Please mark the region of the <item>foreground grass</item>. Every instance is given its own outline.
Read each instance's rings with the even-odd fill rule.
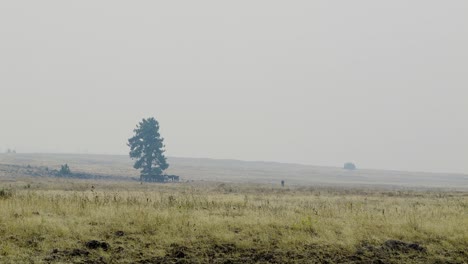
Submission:
[[[378,261],[385,263],[466,263],[468,259],[468,199],[467,193],[392,191],[373,191],[319,188],[315,189],[281,188],[241,185],[196,185],[184,184],[168,185],[127,183],[120,185],[99,186],[95,183],[63,182],[63,186],[50,189],[36,188],[34,183],[23,187],[18,185],[0,191],[0,263],[175,263],[325,263],[370,263]],[[86,242],[94,240],[104,243],[93,246]],[[413,242],[417,247],[408,245]]]

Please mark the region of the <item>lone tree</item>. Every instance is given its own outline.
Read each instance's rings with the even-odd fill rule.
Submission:
[[[141,181],[145,181],[162,182],[166,180],[162,172],[170,167],[164,154],[165,151],[163,141],[164,141],[159,132],[159,123],[155,118],[151,117],[152,118],[143,119],[134,130],[135,135],[132,138],[128,139],[128,145],[131,149],[129,154],[132,159],[136,160],[134,166],[135,169],[141,169],[140,177]]]

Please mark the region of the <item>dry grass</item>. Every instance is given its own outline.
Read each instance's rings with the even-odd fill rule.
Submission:
[[[346,171],[339,167],[324,167],[262,162],[247,162],[231,160],[222,160],[179,158],[169,158],[170,167],[167,174],[180,175],[183,180],[208,181],[217,181],[239,183],[246,183],[279,184],[283,179],[289,185],[315,186],[319,185],[352,186],[396,186],[410,188],[420,187],[437,188],[448,188],[468,191],[468,175],[458,174],[411,172],[360,169],[353,171]],[[132,177],[139,177],[138,171],[134,169],[131,159],[124,155],[84,155],[62,154],[21,154],[9,155],[0,153],[0,177],[24,174],[28,168],[23,168],[29,165],[33,167],[47,167],[51,169],[60,169],[61,164],[68,164],[72,172],[77,172],[111,176],[115,178],[128,179]],[[13,165],[22,166],[22,168],[5,168],[5,165]]]
[[[468,196],[465,192],[401,191],[324,188],[273,188],[260,185],[191,183],[169,185],[128,183],[113,183],[72,180],[56,180],[48,184],[33,179],[24,181],[18,181],[0,186],[0,235],[0,263],[82,262],[103,263],[172,263],[241,262],[245,263],[266,262],[344,262],[367,263],[378,259],[391,263],[407,262],[422,263],[441,262],[466,263],[468,256],[464,251],[468,246]],[[420,244],[426,250],[422,251],[403,248],[394,249],[381,246],[390,239]],[[104,241],[111,246],[108,250],[87,248],[85,243],[92,240]]]

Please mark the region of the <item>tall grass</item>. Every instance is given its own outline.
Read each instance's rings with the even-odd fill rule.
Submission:
[[[90,253],[106,262],[115,262],[118,255],[119,261],[164,256],[174,244],[197,249],[197,256],[207,256],[213,245],[231,244],[236,248],[245,250],[250,249],[269,251],[299,252],[311,246],[319,246],[321,250],[352,255],[362,243],[378,245],[389,239],[418,243],[428,248],[429,257],[442,260],[450,254],[468,248],[468,195],[461,193],[412,193],[356,191],[352,192],[332,189],[283,189],[237,185],[228,186],[160,185],[153,184],[140,186],[139,185],[108,186],[102,190],[78,187],[74,190],[43,190],[35,188],[10,191],[0,188],[0,237],[0,261],[4,263],[25,262],[43,262],[54,250],[66,250],[83,247],[85,241],[96,240],[109,242],[113,249],[119,247],[126,252],[122,256],[101,250]],[[115,236],[117,231],[121,231],[125,236]]]

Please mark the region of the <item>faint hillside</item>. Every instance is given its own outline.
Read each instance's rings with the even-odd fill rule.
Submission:
[[[419,187],[435,187],[468,189],[468,175],[462,174],[427,173],[359,169],[354,171],[348,171],[341,168],[313,166],[267,162],[250,162],[234,160],[201,159],[189,158],[169,158],[170,168],[167,173],[180,175],[183,180],[235,182],[250,182],[280,184],[280,180],[285,180],[287,185],[373,185]],[[0,164],[41,166],[58,169],[61,164],[69,164],[72,170],[79,172],[126,177],[138,177],[138,171],[132,168],[132,161],[125,155],[89,155],[67,154],[18,154],[12,155],[0,154]]]

